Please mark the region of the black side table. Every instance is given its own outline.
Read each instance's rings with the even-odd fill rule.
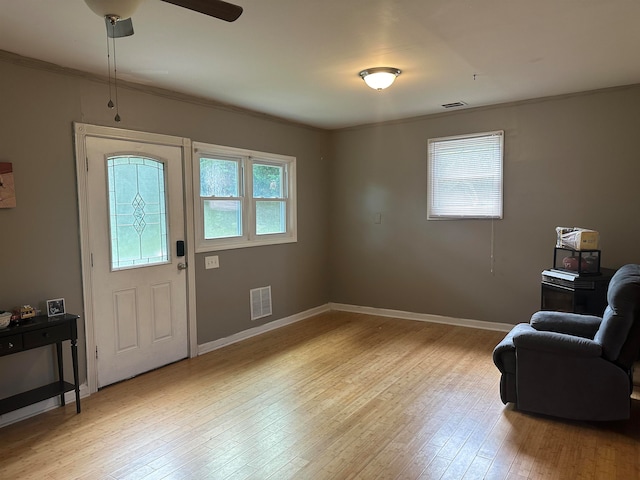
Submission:
[[[54,317],[38,316],[21,321],[19,325],[11,326],[0,330],[0,357],[31,349],[56,344],[58,371],[58,381],[0,400],[0,415],[59,395],[61,404],[65,405],[64,393],[71,391],[75,391],[77,413],[81,412],[79,389],[77,343],[77,315],[66,314]],[[64,381],[62,347],[62,342],[66,340],[70,340],[73,365],[74,380],[73,384]]]
[[[546,270],[542,272],[541,295],[541,310],[550,310],[602,316],[607,305],[606,295],[609,283],[615,271],[614,269],[601,268],[601,275],[581,275],[555,270]]]

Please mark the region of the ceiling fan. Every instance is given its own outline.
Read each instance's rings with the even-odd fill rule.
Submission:
[[[133,35],[133,27],[131,17],[137,8],[143,0],[85,0],[85,2],[92,11],[105,19],[108,36],[112,38],[118,38]],[[229,22],[233,22],[244,12],[242,7],[220,0],[160,0],[162,1]]]
[[[84,0],[88,7],[95,13],[105,19],[107,34],[107,60],[109,75],[109,99],[107,106],[111,109],[116,108],[116,113],[114,119],[117,123],[121,120],[118,109],[118,93],[115,39],[132,35],[134,32],[131,17],[143,0]],[[160,0],[165,2],[229,22],[235,21],[243,12],[242,7],[219,0]],[[113,39],[113,73],[111,69],[109,38]],[[115,103],[112,99],[112,72],[115,92]]]

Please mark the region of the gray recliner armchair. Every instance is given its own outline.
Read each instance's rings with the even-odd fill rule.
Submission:
[[[615,420],[626,419],[630,417],[633,365],[640,351],[640,265],[625,265],[616,272],[610,282],[607,294],[608,305],[602,317],[559,312],[541,311],[534,314],[529,323],[517,324],[494,349],[493,360],[502,374],[500,382],[500,395],[503,403],[513,402],[518,410],[580,420]]]

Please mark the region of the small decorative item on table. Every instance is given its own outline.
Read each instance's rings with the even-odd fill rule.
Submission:
[[[20,319],[27,319],[36,316],[36,312],[34,308],[32,306],[28,305],[24,305],[20,307],[19,306],[18,312],[19,310]]]
[[[63,298],[58,298],[60,299],[47,300],[47,316],[52,317],[61,315],[65,314],[65,302]]]
[[[11,321],[12,316],[12,312],[8,312],[0,310],[0,329],[2,329],[8,327]]]

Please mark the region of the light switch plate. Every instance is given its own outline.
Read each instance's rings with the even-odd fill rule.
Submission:
[[[219,268],[219,260],[218,256],[208,256],[206,257],[205,258],[205,269],[210,269]]]

